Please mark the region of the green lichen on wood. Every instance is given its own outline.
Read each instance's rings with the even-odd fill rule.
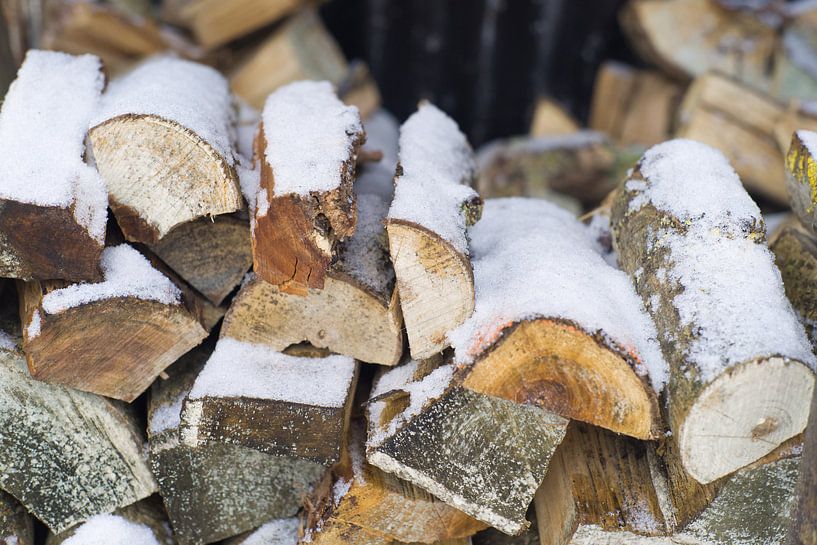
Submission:
[[[770,248],[775,255],[775,261],[781,273],[787,298],[791,301],[793,307],[797,311],[813,345],[817,346],[817,240],[800,225],[793,222],[783,226],[770,243]]]
[[[802,223],[813,232],[817,226],[817,211],[815,207],[817,203],[817,164],[811,152],[797,133],[792,136],[792,142],[786,158],[786,177],[790,198],[791,207]]]

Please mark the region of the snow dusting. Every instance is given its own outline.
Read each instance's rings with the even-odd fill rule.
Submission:
[[[295,517],[293,518],[272,520],[263,525],[248,535],[241,543],[241,545],[296,545],[298,539],[299,519]]]
[[[275,351],[264,345],[248,343],[229,338],[223,338],[218,341],[216,348],[202,371],[197,378],[188,399],[200,399],[204,397],[241,397],[284,401],[315,406],[336,408],[344,405],[355,371],[355,361],[348,356],[332,355],[321,358],[294,357]]]
[[[813,156],[811,157],[817,158],[817,132],[805,130],[800,130],[796,132],[797,136],[803,143],[806,147],[807,151]]]
[[[470,229],[475,282],[475,312],[461,326],[449,333],[457,363],[470,364],[476,356],[495,342],[504,328],[518,321],[539,318],[564,319],[577,324],[589,333],[599,332],[628,353],[637,357],[636,372],[649,378],[656,392],[660,392],[667,380],[668,370],[658,344],[655,326],[645,311],[626,274],[608,264],[600,252],[595,233],[557,205],[538,199],[511,198],[487,200],[482,221]]]
[[[3,102],[0,112],[0,148],[4,154],[0,166],[0,198],[34,205],[66,208],[74,204],[73,213],[78,224],[86,228],[92,238],[101,244],[104,240],[107,217],[107,190],[96,169],[84,162],[85,140],[90,119],[97,107],[104,84],[100,58],[92,55],[74,56],[62,53],[30,50]]]
[[[130,521],[118,515],[105,514],[94,516],[78,527],[74,534],[63,542],[63,545],[160,545],[153,532],[148,526]]]
[[[169,305],[181,304],[181,292],[170,279],[154,268],[147,259],[135,249],[127,244],[105,248],[102,254],[101,265],[104,281],[97,283],[78,283],[49,292],[43,297],[42,308],[48,314],[56,314],[78,306],[112,298],[132,297],[144,300],[155,301]]]
[[[343,177],[343,171],[354,152],[354,135],[363,131],[358,109],[344,104],[338,99],[330,82],[300,81],[279,88],[267,98],[262,115],[262,119],[266,144],[265,157],[273,172],[275,196],[293,194],[306,197],[312,192],[327,192],[339,187]]]
[[[27,327],[26,332],[29,340],[36,338],[40,334],[41,330],[41,317],[39,309],[35,309],[32,315],[32,317]]]
[[[181,413],[183,405],[187,392],[183,391],[179,393],[176,399],[170,400],[160,405],[153,410],[150,415],[149,428],[150,435],[155,435],[171,429],[179,429],[181,422]]]
[[[201,64],[164,55],[150,58],[111,83],[103,97],[101,107],[95,116],[92,125],[97,125],[107,120],[124,115],[152,115],[175,122],[193,132],[215,149],[230,166],[234,164],[233,143],[235,139],[234,112],[231,96],[226,78],[213,68]]]
[[[464,255],[468,255],[468,242],[466,236],[466,224],[463,205],[479,195],[470,187],[475,171],[474,154],[465,136],[454,121],[443,112],[429,103],[421,103],[418,109],[400,128],[399,155],[401,172],[395,181],[395,194],[388,215],[389,219],[398,219],[418,224],[437,234]]]

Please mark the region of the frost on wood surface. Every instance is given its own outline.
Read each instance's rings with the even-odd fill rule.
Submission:
[[[743,188],[738,176],[720,152],[706,145],[687,140],[673,140],[653,147],[646,152],[638,166],[645,180],[632,179],[625,182],[624,189],[631,194],[628,215],[648,205],[676,219],[680,227],[654,229],[648,233],[648,246],[655,252],[666,249],[671,257],[671,265],[657,272],[681,288],[673,301],[683,327],[692,327],[696,332],[684,357],[699,368],[701,381],[708,382],[731,366],[762,356],[780,355],[798,360],[814,367],[815,359],[804,331],[785,294],[780,274],[765,241],[760,211]]]
[[[233,109],[227,79],[213,68],[197,63],[168,56],[157,56],[146,60],[130,72],[111,82],[103,97],[101,107],[94,117],[91,125],[97,125],[109,119],[125,115],[153,115],[175,122],[191,131],[214,148],[230,166],[234,164],[233,143],[235,138]]]
[[[104,239],[107,211],[107,193],[103,182],[95,169],[84,162],[85,139],[91,117],[98,106],[100,94],[105,84],[100,59],[92,55],[73,56],[64,53],[30,50],[3,102],[0,112],[0,147],[4,156],[0,166],[0,199],[10,200],[44,206],[68,207],[74,204],[73,212],[78,224],[84,226],[92,237],[101,243]]]
[[[215,350],[197,379],[189,395],[189,399],[200,399],[204,397],[241,397],[284,401],[322,407],[338,408],[344,406],[355,371],[355,361],[348,356],[333,355],[321,358],[305,358],[290,356],[273,350],[267,346],[242,342],[229,338],[219,339]]]
[[[101,264],[104,281],[97,283],[79,283],[49,292],[43,297],[42,304],[43,310],[49,314],[56,314],[78,306],[112,298],[131,297],[158,302],[169,305],[181,304],[181,292],[170,279],[154,268],[144,256],[128,244],[121,245],[106,248],[102,253]]]
[[[464,209],[466,203],[479,197],[470,186],[475,172],[474,154],[465,136],[454,121],[443,112],[430,103],[421,103],[417,111],[400,128],[399,149],[400,170],[395,180],[395,194],[389,212],[389,218],[415,223],[432,231],[451,244],[459,252],[467,256],[466,220]]]
[[[291,518],[277,519],[266,523],[254,531],[250,533],[247,537],[240,541],[240,545],[295,545],[298,541],[299,519],[295,517]]]
[[[497,340],[503,328],[523,320],[539,318],[563,319],[577,324],[590,334],[600,332],[626,352],[637,356],[636,373],[648,376],[656,391],[660,392],[668,377],[668,370],[657,341],[656,329],[625,273],[609,265],[600,252],[592,231],[573,217],[570,213],[547,201],[536,199],[511,198],[487,200],[481,221],[470,229],[475,283],[475,312],[460,327],[448,333],[459,364],[467,364]]]
[[[299,81],[279,88],[267,98],[262,115],[262,119],[266,141],[265,157],[274,175],[274,196],[292,194],[306,197],[312,192],[328,192],[339,187],[343,178],[342,173],[354,153],[353,136],[363,130],[357,107],[344,105],[337,97],[330,82]]]
[[[119,515],[106,514],[94,516],[78,527],[73,535],[64,541],[61,545],[160,545],[151,528],[146,525],[130,521]]]

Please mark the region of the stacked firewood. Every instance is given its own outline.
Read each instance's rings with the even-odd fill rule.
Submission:
[[[70,2],[49,46],[69,53],[29,49],[0,110],[0,275],[0,349],[0,544],[32,545],[44,524],[47,544],[398,545],[402,544],[489,545],[691,544],[708,545],[815,543],[817,530],[817,409],[812,411],[817,332],[817,133],[809,131],[809,68],[798,54],[814,11],[778,8],[762,11],[706,0],[634,0],[621,15],[632,38],[657,71],[608,63],[600,70],[588,131],[546,97],[539,103],[529,136],[491,143],[476,154],[454,120],[426,101],[401,125],[378,105],[371,82],[344,63],[327,69],[324,45],[333,45],[312,11],[296,2],[190,0],[164,3],[166,17],[191,28],[194,47],[175,36],[159,48],[128,49],[129,37],[168,34],[153,22],[102,6]],[[219,47],[289,15],[238,69],[216,70]],[[747,189],[769,205],[793,209],[773,232]],[[109,82],[102,67],[119,56]]]

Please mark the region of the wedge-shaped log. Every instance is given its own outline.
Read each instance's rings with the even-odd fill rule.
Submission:
[[[126,405],[102,397],[35,380],[28,374],[22,354],[15,350],[0,349],[0,430],[0,487],[12,494],[35,516],[56,533],[91,517],[133,503],[154,493],[157,486],[142,454],[144,438]]]
[[[236,288],[252,265],[252,253],[249,226],[248,221],[229,215],[223,215],[210,219],[204,218],[177,226],[159,241],[151,246],[151,250],[164,262],[215,305],[221,304],[225,297]]]
[[[684,468],[698,481],[706,484],[766,455],[782,442],[802,432],[808,416],[807,409],[814,383],[813,366],[816,361],[807,338],[785,294],[781,278],[765,240],[765,228],[758,208],[743,189],[738,176],[721,153],[707,145],[685,140],[674,140],[649,149],[620,188],[612,207],[613,240],[622,268],[629,273],[657,327],[669,367],[668,406],[669,426],[677,439]]]
[[[605,262],[591,231],[566,211],[547,201],[534,199],[488,199],[482,221],[471,229],[473,262],[475,267],[476,307],[473,315],[450,335],[466,389],[520,403],[533,404],[572,419],[580,420],[642,439],[655,437],[660,431],[657,397],[666,379],[666,366],[656,339],[656,330],[625,274]]]
[[[248,343],[226,338],[220,340],[185,401],[182,413],[181,439],[187,446],[194,447],[214,443],[222,443],[247,447],[269,454],[307,459],[329,466],[339,458],[342,440],[348,428],[352,400],[356,383],[358,364],[350,357],[333,355],[322,357],[295,357],[278,352],[265,345]]]
[[[781,203],[788,202],[783,170],[779,167],[784,158],[775,138],[775,128],[786,112],[782,105],[770,97],[717,73],[708,73],[696,79],[686,92],[679,112],[676,136],[702,142],[721,150],[729,159],[749,190]]]
[[[156,498],[149,498],[108,514],[99,514],[61,534],[50,534],[47,539],[45,545],[95,545],[102,543],[113,545],[175,545],[176,541],[162,509],[160,501]]]
[[[4,545],[34,545],[34,535],[33,522],[32,518],[21,504],[12,496],[0,490],[0,542]]]
[[[556,101],[546,97],[542,97],[537,100],[533,116],[529,133],[533,137],[540,137],[572,134],[580,130],[580,126],[577,120]]]
[[[342,105],[328,82],[301,81],[287,85],[269,96],[262,114],[262,125],[255,143],[256,161],[260,162],[260,189],[257,197],[252,232],[254,270],[263,279],[289,292],[306,295],[308,288],[323,289],[327,268],[335,257],[337,243],[354,234],[357,218],[355,201],[352,185],[358,150],[365,138],[357,108]]]
[[[237,2],[222,2],[218,0],[195,0],[186,3],[180,13],[185,22],[192,30],[197,42],[208,49],[217,47],[276,21],[291,13],[304,4],[303,0],[241,0]]]
[[[804,226],[810,229],[812,233],[817,232],[817,213],[815,209],[817,205],[817,161],[814,156],[817,151],[817,132],[801,130],[792,135],[791,145],[786,158],[786,178],[791,207]]]
[[[169,370],[170,380],[156,382],[151,394],[148,429],[150,450],[150,464],[177,540],[182,545],[209,543],[253,529],[273,518],[294,516],[301,505],[301,500],[326,471],[323,465],[301,459],[271,456],[249,448],[227,444],[210,444],[200,447],[191,447],[179,441],[182,405],[210,353],[210,348],[203,346],[191,351]]]
[[[391,185],[391,174],[384,169],[366,166],[362,178],[373,179],[362,191],[357,190],[358,219],[356,233],[339,245],[337,260],[326,275],[323,289],[309,288],[305,297],[289,293],[253,275],[248,276],[232,302],[221,330],[221,337],[247,342],[265,344],[280,352],[291,345],[306,341],[317,347],[325,347],[333,352],[350,356],[362,361],[392,366],[398,363],[403,347],[402,321],[394,283],[394,275],[386,248],[386,236],[383,221],[388,208],[387,200],[375,191]]]
[[[473,274],[470,263],[466,227],[476,222],[481,215],[481,199],[471,187],[475,171],[473,152],[465,136],[454,121],[432,104],[423,102],[400,128],[399,163],[395,180],[395,193],[388,216],[387,227],[391,259],[394,266],[400,300],[412,357],[419,359],[431,357],[447,347],[446,333],[463,322],[472,313],[474,301]]]
[[[107,185],[110,206],[127,240],[153,244],[176,226],[198,218],[233,212],[242,206],[232,145],[233,119],[231,98],[226,79],[212,68],[192,62],[168,57],[154,57],[112,82],[92,123],[90,134],[96,165]]]
[[[196,301],[184,296],[182,291],[167,277],[151,266],[150,262],[134,248],[125,244],[104,249],[101,262],[104,278],[102,282],[85,284],[68,284],[61,282],[30,282],[20,285],[20,312],[24,330],[24,349],[32,376],[39,379],[131,402],[146,390],[159,374],[183,354],[201,342],[208,335],[198,317],[202,313]]]
[[[95,169],[84,162],[86,131],[105,83],[99,58],[88,55],[76,57],[60,53],[31,50],[2,104],[0,112],[0,140],[3,161],[0,170],[0,276],[27,279],[63,279],[72,281],[97,280],[101,275],[98,263],[104,244],[107,213],[107,196],[104,185]]]
[[[565,433],[566,420],[542,409],[471,391],[460,386],[454,378],[455,366],[450,363],[439,365],[428,359],[421,364],[412,361],[392,369],[380,377],[373,390],[368,405],[367,417],[369,426],[366,456],[369,463],[416,485],[453,507],[508,534],[521,533],[528,524],[525,515],[536,488],[543,478],[553,452]]]
[[[316,489],[309,503],[313,507],[309,510],[306,525],[306,534],[312,534],[313,541],[330,542],[333,532],[323,532],[328,528],[338,528],[346,530],[355,527],[366,533],[385,537],[389,542],[416,543],[433,543],[444,540],[466,538],[487,525],[446,504],[420,488],[395,476],[384,472],[366,462],[364,457],[365,439],[365,428],[363,422],[354,422],[348,448],[344,452],[340,463],[333,468]]]

